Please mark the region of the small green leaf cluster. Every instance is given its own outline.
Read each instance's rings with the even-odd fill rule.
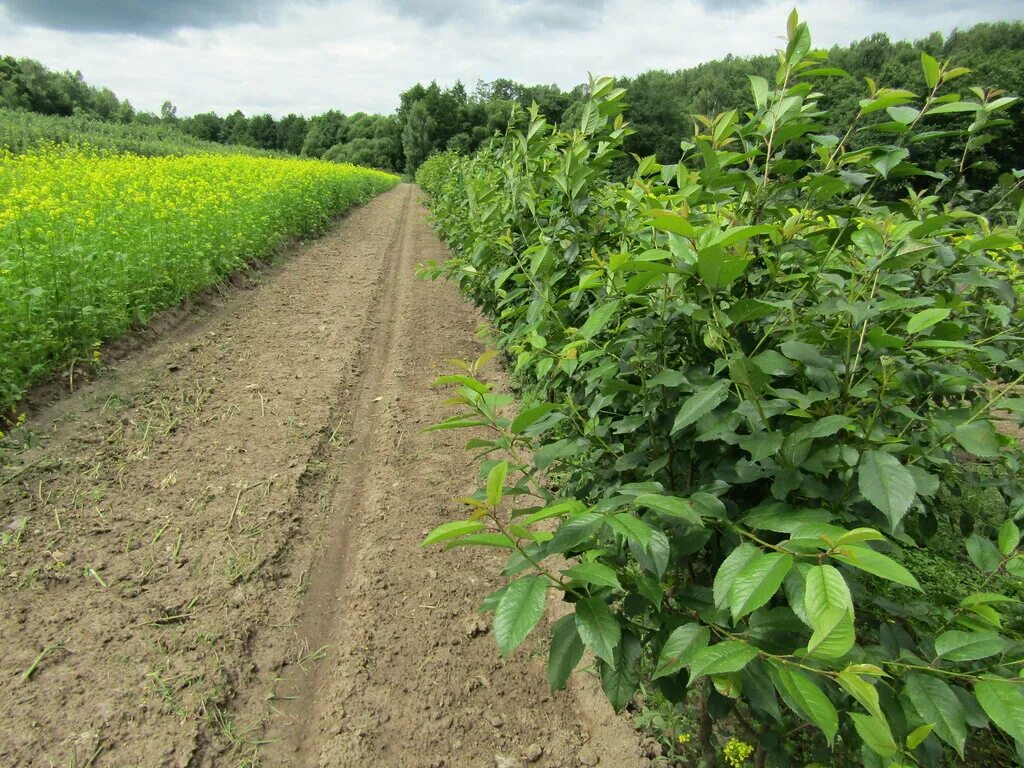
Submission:
[[[513,417],[511,396],[496,393],[476,376],[479,362],[439,383],[452,386],[460,411],[434,429],[479,428],[467,447],[479,453],[485,485],[467,501],[469,517],[439,526],[425,542],[505,548],[507,584],[486,600],[500,650],[510,654],[541,620],[552,589],[572,605],[573,612],[552,624],[548,682],[560,689],[588,649],[596,658],[604,689],[615,708],[628,706],[642,680],[652,681],[670,700],[697,702],[703,755],[712,755],[713,721],[731,714],[748,726],[762,765],[789,765],[792,729],[809,723],[818,734],[813,760],[830,765],[860,761],[867,766],[940,765],[983,745],[1002,761],[1024,753],[1024,641],[1002,611],[1020,595],[995,586],[1021,583],[1019,449],[994,423],[1024,414],[1023,312],[1011,286],[1021,258],[1021,175],[986,195],[965,188],[964,172],[1014,99],[980,90],[964,96],[949,90],[962,71],[923,55],[921,94],[869,85],[856,120],[838,135],[821,132],[829,117],[819,105],[815,79],[840,76],[793,13],[774,82],[751,76],[754,110],[700,118],[676,165],[638,157],[635,175],[621,183],[608,172],[630,130],[624,118],[626,94],[609,79],[594,80],[577,128],[554,127],[534,108],[473,158],[440,158],[423,181],[453,258],[431,270],[455,281],[489,314],[527,405]],[[985,467],[1009,511],[994,541],[975,533],[963,543],[977,588],[954,602],[923,604],[917,577],[900,562],[901,550],[925,548],[950,511],[938,504],[939,490],[963,477],[966,456]],[[915,165],[911,149],[945,132],[942,114],[972,112],[961,155],[948,173]]]

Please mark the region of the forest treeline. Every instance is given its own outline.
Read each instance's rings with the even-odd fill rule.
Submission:
[[[50,71],[36,60],[5,57],[0,58],[0,108],[25,110],[48,115],[78,115],[115,123],[162,125],[198,139],[413,173],[431,153],[446,150],[469,153],[506,126],[514,108],[536,103],[550,120],[561,123],[577,120],[587,94],[583,84],[566,91],[555,85],[525,85],[506,79],[478,83],[471,90],[459,81],[450,87],[416,84],[401,94],[399,108],[391,115],[330,111],[310,117],[293,114],[278,118],[268,114],[246,115],[239,110],[223,116],[210,112],[181,117],[172,103],[164,102],[160,114],[138,111],[109,89],[88,85],[80,73]],[[918,89],[921,51],[972,70],[962,81],[967,85],[994,87],[1016,94],[1024,93],[1024,22],[984,23],[946,35],[937,32],[914,42],[893,41],[882,32],[830,51],[830,65],[847,74],[826,79],[821,104],[844,125],[865,94],[865,77],[882,87]],[[628,91],[630,123],[635,133],[626,139],[624,150],[640,156],[656,155],[661,162],[675,162],[681,142],[693,133],[693,117],[753,103],[748,75],[771,77],[778,62],[774,56],[728,57],[677,71],[654,70],[618,80]],[[994,171],[1024,166],[1024,112],[1016,108],[989,158]],[[957,153],[956,138],[937,136],[916,152],[932,159]],[[967,118],[951,114],[950,123]]]

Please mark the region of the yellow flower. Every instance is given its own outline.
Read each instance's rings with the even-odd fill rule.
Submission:
[[[733,768],[740,768],[745,764],[747,759],[754,753],[754,746],[732,736],[725,745],[723,749],[723,753],[726,761]]]

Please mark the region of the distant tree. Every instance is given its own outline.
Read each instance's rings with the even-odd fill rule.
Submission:
[[[212,112],[198,114],[182,119],[179,124],[182,131],[197,138],[210,141],[224,142],[225,120]]]
[[[413,173],[431,152],[435,125],[434,120],[429,111],[425,100],[421,100],[412,105],[402,133],[402,143],[405,160],[405,169],[407,173]]]
[[[249,121],[249,132],[252,139],[252,146],[263,149],[271,150],[280,149],[278,142],[278,127],[276,122],[270,114],[253,115]]]
[[[161,119],[165,122],[177,122],[177,108],[170,100],[166,100],[161,104],[160,115]]]
[[[311,118],[301,151],[302,155],[310,157],[319,158],[329,149],[343,140],[346,121],[346,117],[338,111],[332,110]]]
[[[277,143],[279,148],[288,153],[297,155],[301,153],[308,129],[308,121],[300,115],[290,114],[280,120],[277,125],[278,137]]]

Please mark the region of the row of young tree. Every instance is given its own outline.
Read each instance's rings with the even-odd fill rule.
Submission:
[[[211,112],[179,118],[173,103],[165,102],[159,115],[135,111],[128,101],[119,99],[110,89],[89,86],[79,73],[54,73],[32,59],[0,58],[0,106],[54,115],[82,114],[108,121],[170,124],[199,139],[413,173],[430,154],[448,149],[463,154],[473,153],[487,138],[506,127],[514,108],[536,104],[552,123],[577,122],[588,94],[583,84],[566,91],[555,85],[525,85],[506,79],[478,83],[471,92],[461,81],[450,87],[416,84],[401,94],[398,110],[390,115],[330,111],[308,118],[294,113],[278,119],[269,114],[245,115],[239,110],[223,117]],[[944,36],[938,32],[915,42],[894,42],[881,33],[830,51],[831,66],[850,75],[824,79],[822,105],[842,124],[859,109],[860,89],[866,77],[874,78],[880,87],[907,88],[914,83],[922,50],[939,60],[952,59],[973,70],[962,82],[987,84],[1014,93],[1024,93],[1024,22],[985,23]],[[675,162],[681,142],[693,134],[693,115],[714,114],[729,104],[752,107],[748,75],[770,77],[778,63],[774,56],[730,57],[675,71],[654,70],[619,80],[629,91],[631,134],[623,145],[628,154],[654,155],[662,162]],[[1024,114],[1017,108],[990,154],[991,167],[1003,169],[1024,165]],[[952,136],[928,143],[928,157],[914,157],[928,163],[959,151]]]

